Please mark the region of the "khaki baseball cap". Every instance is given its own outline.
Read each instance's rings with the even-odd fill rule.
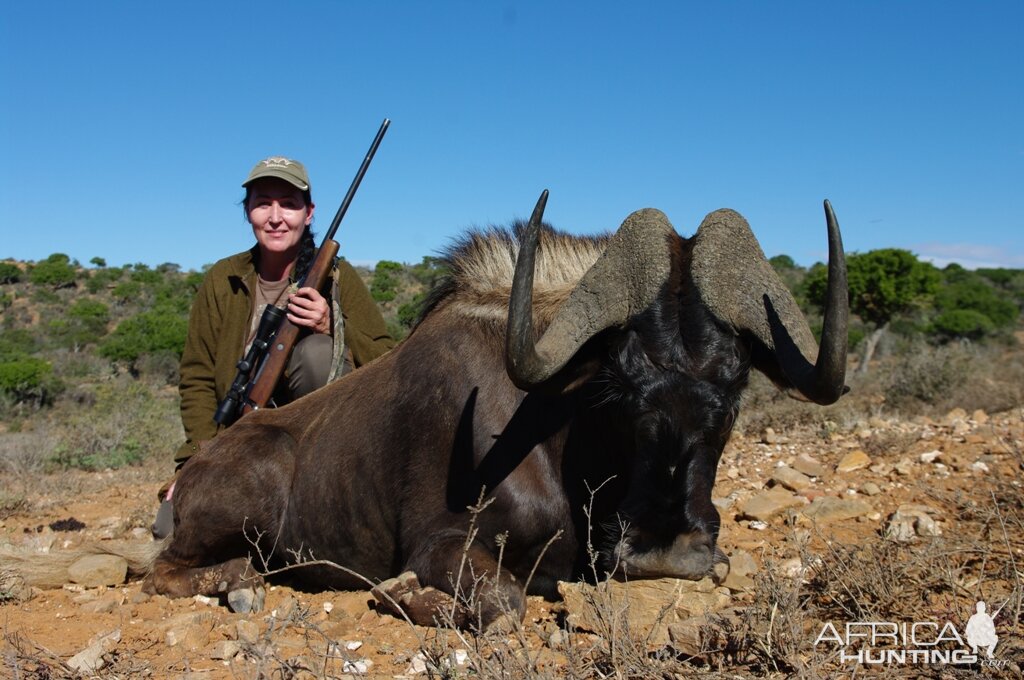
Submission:
[[[241,186],[246,187],[257,179],[272,177],[284,180],[303,191],[310,191],[309,179],[305,168],[300,162],[280,156],[272,156],[260,161],[255,165]]]

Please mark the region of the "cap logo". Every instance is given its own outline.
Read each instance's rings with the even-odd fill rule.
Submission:
[[[293,164],[294,162],[284,157],[271,157],[261,161],[264,166],[269,167],[273,166],[278,167],[287,167]]]

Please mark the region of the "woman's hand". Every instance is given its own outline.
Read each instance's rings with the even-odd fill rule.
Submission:
[[[314,333],[327,334],[331,333],[330,308],[325,298],[315,289],[311,287],[301,287],[293,294],[289,295],[288,304],[286,310],[288,320],[296,326],[310,328]]]

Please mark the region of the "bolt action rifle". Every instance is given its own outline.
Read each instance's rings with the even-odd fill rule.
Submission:
[[[284,309],[268,304],[260,320],[256,335],[248,351],[236,365],[238,372],[227,394],[218,407],[213,419],[220,425],[228,426],[240,417],[252,411],[263,407],[269,402],[302,330],[286,318]],[[321,290],[334,266],[339,246],[334,236],[377,150],[390,123],[389,119],[385,119],[343,200],[318,250],[313,263],[308,272],[298,284],[300,288],[306,286]]]

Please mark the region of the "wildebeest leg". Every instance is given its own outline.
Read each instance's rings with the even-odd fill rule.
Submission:
[[[411,614],[411,610],[425,611],[427,620],[414,622],[421,625],[435,625],[434,616],[443,622],[452,611],[455,625],[485,630],[509,615],[520,621],[525,613],[525,592],[508,569],[500,569],[495,555],[483,544],[475,541],[466,549],[467,533],[455,530],[450,530],[430,535],[407,562],[406,569],[415,572],[424,588],[426,598],[435,598],[430,590],[435,589],[455,597],[456,604],[451,610],[441,612],[436,602],[431,601],[428,607],[406,607],[406,612]]]
[[[262,609],[265,592],[263,579],[252,567],[247,557],[237,558],[218,564],[202,567],[190,567],[179,565],[166,558],[160,557],[143,585],[143,591],[150,594],[162,594],[169,597],[187,597],[198,595],[226,597],[232,610],[241,613],[256,612]]]
[[[294,466],[292,438],[271,425],[231,429],[221,436],[210,449],[194,457],[183,468],[175,485],[174,506],[174,531],[168,545],[157,559],[145,586],[147,592],[179,597],[201,594],[211,596],[226,595],[233,609],[258,611],[262,606],[262,579],[249,562],[249,556],[258,554],[268,561],[273,551],[287,506]]]

